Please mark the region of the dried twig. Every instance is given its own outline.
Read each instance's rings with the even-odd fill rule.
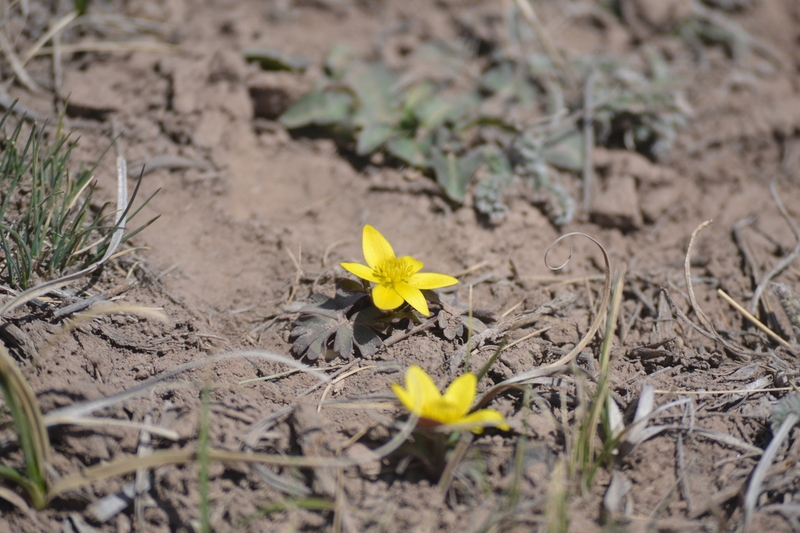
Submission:
[[[0,49],[6,57],[13,72],[20,83],[33,93],[43,93],[44,91],[33,79],[24,68],[24,66],[7,37],[5,33],[5,28],[0,28]]]
[[[576,235],[581,235],[589,239],[600,248],[603,255],[606,270],[604,278],[604,289],[601,301],[595,318],[587,333],[575,347],[567,354],[558,360],[545,366],[553,368],[568,364],[586,347],[600,327],[600,323],[605,316],[605,311],[609,303],[611,290],[610,259],[606,250],[597,240],[585,234],[578,232],[572,232],[564,235],[560,237],[550,246],[545,254],[545,261],[547,264],[547,256],[553,246],[565,238]],[[569,258],[561,265],[555,268],[547,266],[553,270],[557,270],[564,267],[569,260]]]
[[[700,326],[694,323],[680,310],[671,297],[667,289],[663,286],[661,289],[674,313],[676,315],[687,323],[694,329],[708,338],[720,343],[733,354],[745,358],[749,358],[752,353],[738,346],[737,346],[720,336],[710,320],[700,307],[696,299],[693,289],[691,274],[691,252],[696,238],[699,232],[710,224],[712,220],[708,220],[700,224],[693,232],[687,250],[684,263],[684,272],[686,285],[691,308],[692,308],[703,326]]]
[[[42,35],[20,58],[21,65],[24,66],[29,60],[33,58],[46,43],[57,35],[78,17],[78,11],[72,11],[54,23],[49,30]]]
[[[691,274],[691,252],[696,238],[700,231],[710,224],[713,220],[707,220],[699,225],[692,233],[685,257],[684,266],[685,281],[689,298],[690,305],[701,323],[706,330],[716,333],[713,325],[708,317],[702,310],[697,302],[693,289]]]
[[[794,353],[794,350],[790,344],[765,325],[754,316],[746,310],[732,298],[722,289],[718,289],[718,294],[744,317],[765,333],[792,353]]]
[[[742,348],[735,346],[720,336],[715,330],[709,331],[691,321],[681,309],[677,305],[671,297],[666,287],[662,287],[661,289],[674,314],[702,335],[712,340],[721,344],[732,353],[737,356],[746,359],[750,359],[752,353]]]
[[[341,375],[334,379],[329,382],[324,390],[322,395],[318,403],[316,411],[319,412],[321,411],[322,405],[327,395],[333,386],[340,381],[352,375],[365,370],[377,368],[377,365],[369,365],[364,367],[359,367]]]

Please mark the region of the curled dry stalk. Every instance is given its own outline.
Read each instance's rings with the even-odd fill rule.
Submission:
[[[603,295],[598,307],[596,315],[588,331],[571,351],[555,362],[526,371],[496,384],[479,397],[474,410],[482,409],[499,393],[512,388],[519,388],[537,378],[556,375],[573,370],[570,364],[592,340],[599,329],[608,307],[612,287],[610,259],[606,249],[596,239],[582,232],[571,232],[560,237],[553,242],[545,253],[545,262],[549,269],[556,271],[564,268],[571,259],[571,247],[569,257],[561,265],[553,267],[547,263],[547,257],[554,246],[564,239],[574,236],[581,236],[588,239],[598,246],[603,255],[605,267]]]

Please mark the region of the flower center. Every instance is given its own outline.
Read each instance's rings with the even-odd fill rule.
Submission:
[[[374,271],[377,277],[381,278],[381,283],[392,285],[397,282],[405,280],[409,278],[413,275],[411,264],[403,258],[392,257],[383,260],[375,267]]]
[[[448,424],[456,422],[461,418],[463,409],[460,406],[443,398],[431,402],[427,405],[423,406],[421,416],[444,424]]]

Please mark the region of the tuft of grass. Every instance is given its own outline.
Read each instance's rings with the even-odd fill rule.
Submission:
[[[86,266],[103,256],[116,229],[114,212],[109,208],[113,205],[107,202],[97,209],[93,203],[93,193],[96,186],[93,175],[103,156],[91,167],[72,170],[70,162],[76,142],[63,132],[61,122],[50,140],[45,128],[34,124],[28,132],[22,119],[13,126],[8,122],[14,106],[0,118],[0,131],[8,131],[0,144],[0,249],[4,253],[0,263],[0,274],[9,287],[26,290],[40,278],[51,278],[70,270]],[[124,236],[123,241],[139,232],[155,220],[155,218]]]
[[[0,477],[22,488],[35,509],[43,509],[47,503],[48,483],[44,466],[50,461],[50,446],[48,434],[43,422],[42,414],[34,394],[18,367],[3,345],[0,343],[0,387],[7,407],[13,420],[24,459],[24,473],[4,464],[0,464]]]
[[[598,468],[609,459],[619,440],[612,426],[608,402],[613,401],[610,397],[610,350],[622,297],[624,278],[624,271],[617,272],[607,316],[604,338],[601,346],[599,359],[600,369],[596,390],[587,409],[582,410],[584,416],[579,417],[569,464],[570,477],[580,473],[582,487],[588,490],[591,485]],[[602,449],[598,451],[596,447],[596,432],[602,425]]]
[[[547,533],[565,533],[569,531],[569,487],[567,479],[567,471],[569,467],[565,458],[560,458],[557,462],[551,474],[550,481],[547,491],[547,501],[545,507],[546,529]]]

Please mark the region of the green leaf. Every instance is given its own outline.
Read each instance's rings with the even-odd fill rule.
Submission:
[[[574,171],[578,171],[582,169],[583,165],[583,158],[584,146],[582,134],[575,128],[560,132],[546,141],[541,153],[544,160],[551,165],[563,170]]]
[[[383,343],[379,336],[370,328],[361,324],[355,324],[353,328],[353,340],[363,357],[370,357],[376,353]]]
[[[414,167],[424,169],[431,166],[426,154],[430,146],[430,142],[422,142],[404,135],[400,135],[389,140],[386,146],[387,151],[393,156]]]
[[[381,344],[380,338],[373,332],[361,330],[362,328],[371,329],[358,320],[359,310],[350,319],[347,314],[357,303],[361,305],[369,300],[360,287],[354,292],[349,292],[340,286],[337,290],[334,299],[318,293],[312,295],[312,302],[300,309],[300,316],[293,322],[290,336],[292,340],[292,352],[299,357],[305,355],[308,360],[313,361],[321,357],[329,355],[329,347],[344,358],[349,360],[354,354],[354,348],[358,347],[360,353],[364,356],[373,354]]]
[[[331,50],[324,60],[324,68],[327,75],[336,80],[341,80],[345,74],[350,62],[351,51],[349,46],[342,43],[337,43]]]
[[[508,87],[514,82],[515,76],[513,65],[509,62],[504,62],[489,69],[484,73],[479,82],[481,88],[491,93],[497,93],[502,91]]]
[[[343,324],[337,329],[333,346],[333,350],[337,352],[346,359],[350,359],[353,355],[354,335],[353,327],[349,324]]]
[[[424,82],[413,85],[406,90],[405,97],[404,107],[409,110],[413,110],[423,101],[434,96],[436,92],[436,85],[431,82]]]
[[[369,64],[361,63],[350,68],[345,75],[344,81],[355,93],[357,100],[357,107],[353,122],[362,127],[374,124],[392,124],[396,122],[400,111],[394,107],[393,89],[396,83],[395,74],[384,65],[373,63]]]
[[[356,153],[361,156],[370,154],[381,147],[393,134],[395,130],[392,126],[380,124],[373,124],[365,127],[359,132]]]
[[[501,223],[505,218],[509,210],[503,199],[504,192],[513,182],[514,177],[511,165],[506,155],[497,147],[489,145],[484,148],[484,158],[488,168],[488,174],[476,185],[474,193],[474,206],[477,211],[487,217],[489,223],[495,225]]]
[[[420,126],[428,128],[434,128],[449,120],[452,121],[457,120],[460,114],[460,110],[448,100],[438,96],[433,96],[429,98],[421,101],[416,107],[414,111],[416,116],[420,123]]]
[[[432,147],[431,154],[433,167],[437,182],[441,185],[448,197],[452,200],[458,202],[463,202],[466,193],[466,189],[474,173],[483,161],[483,156],[478,148],[461,156],[457,156],[452,152],[445,154],[437,147]]]
[[[300,56],[290,55],[280,51],[276,50],[256,48],[243,49],[241,52],[247,62],[257,62],[263,70],[270,71],[291,71],[304,72],[307,68],[310,62],[305,58]]]
[[[292,352],[298,357],[306,353],[309,360],[313,361],[317,359],[321,353],[321,348],[327,340],[335,331],[339,324],[334,320],[329,320],[316,316],[309,316],[299,318],[289,336],[296,337],[292,346]]]
[[[512,97],[518,103],[524,107],[529,107],[537,102],[537,93],[535,88],[528,79],[525,73],[519,72],[511,62],[504,62],[486,71],[480,81],[480,87],[484,90],[492,94],[496,94],[500,93],[506,97]]]
[[[332,125],[344,121],[350,114],[353,102],[350,94],[343,91],[314,91],[303,96],[289,107],[278,120],[289,129],[294,129],[314,125],[321,126]]]

